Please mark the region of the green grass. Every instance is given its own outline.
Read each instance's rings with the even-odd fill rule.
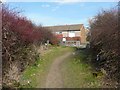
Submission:
[[[87,58],[88,58],[88,53],[84,50],[80,50],[80,51],[75,54],[76,55],[71,55],[71,57],[68,57],[68,59],[64,61],[62,65],[61,64],[62,77],[63,75],[64,88],[97,88],[101,87],[100,81],[99,83],[101,77],[94,77],[92,73],[92,69]],[[54,47],[49,50],[45,52],[45,54],[41,56],[39,60],[36,62],[37,66],[29,66],[23,73],[21,77],[20,84],[22,85],[19,87],[24,88],[40,88],[45,87],[44,85],[46,78],[47,73],[48,75],[48,71],[54,59],[60,56],[65,54],[67,52],[73,52],[74,50],[74,48],[64,47]],[[30,81],[30,82],[28,85],[28,81]]]
[[[100,78],[94,77],[92,73],[92,69],[88,62],[90,61],[87,60],[87,56],[88,57],[86,52],[84,51],[86,50],[82,50],[76,54],[68,60],[64,62],[63,66],[62,64],[62,69],[61,69],[62,71],[64,83],[64,87],[67,88],[97,88],[101,87],[101,85],[99,81]]]
[[[73,48],[63,47],[54,47],[50,49],[51,50],[46,51],[44,55],[43,54],[37,62],[36,61],[37,66],[29,66],[23,73],[20,80],[20,84],[21,84],[20,88],[35,88],[40,87],[38,88],[43,87],[44,87],[45,79],[51,64],[52,63],[54,59],[61,55],[64,55],[64,53],[75,50]],[[30,83],[27,82],[29,81]]]

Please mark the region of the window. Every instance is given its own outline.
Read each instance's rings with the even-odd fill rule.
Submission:
[[[66,38],[63,38],[63,41],[66,41]]]
[[[71,33],[75,33],[75,31],[68,31]]]
[[[56,34],[62,34],[62,32],[56,32]]]
[[[75,31],[69,31],[69,37],[75,37]]]
[[[62,34],[62,32],[59,32],[59,34]]]

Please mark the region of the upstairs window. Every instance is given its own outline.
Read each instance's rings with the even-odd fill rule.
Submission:
[[[62,32],[56,32],[56,34],[62,34]]]
[[[69,37],[75,37],[75,31],[69,31]]]

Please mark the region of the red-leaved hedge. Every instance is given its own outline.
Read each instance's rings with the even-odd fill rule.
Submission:
[[[45,43],[48,39],[52,44],[57,44],[58,41],[57,40],[55,36],[48,30],[47,30],[41,26],[37,26],[34,24],[29,20],[25,17],[21,16],[17,11],[10,9],[9,8],[9,7],[3,4],[2,7],[2,12],[0,12],[2,15],[2,49],[3,71],[2,75],[3,77],[3,87],[15,87],[16,83],[20,83],[19,82],[19,77],[21,73],[26,67],[27,66],[31,64],[34,64],[37,59],[38,58],[35,58],[39,56],[35,50],[32,46],[34,45],[38,45],[38,46]],[[18,85],[20,84],[16,84]]]

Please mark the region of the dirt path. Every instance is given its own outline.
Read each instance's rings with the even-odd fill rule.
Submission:
[[[47,77],[45,87],[48,88],[63,88],[64,86],[63,87],[63,82],[61,74],[61,65],[64,60],[69,57],[72,53],[69,52],[65,54],[64,55],[57,58],[56,58],[52,64]]]

